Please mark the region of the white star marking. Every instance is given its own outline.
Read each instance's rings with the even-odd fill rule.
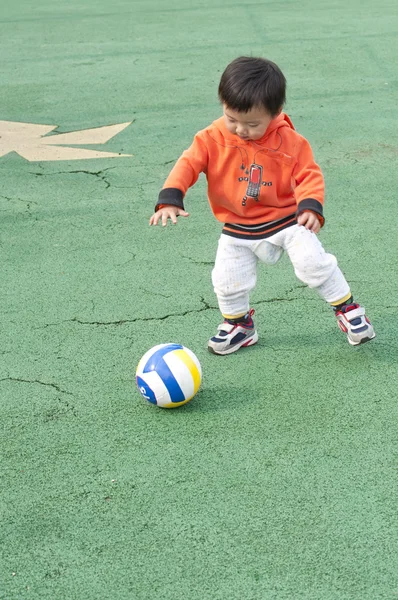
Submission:
[[[58,127],[57,125],[44,125],[0,120],[0,158],[11,152],[15,152],[30,162],[43,161],[50,161],[73,160],[132,156],[133,155],[97,151],[78,148],[64,147],[71,145],[80,145],[103,144],[132,123],[130,122],[54,135],[43,137]]]

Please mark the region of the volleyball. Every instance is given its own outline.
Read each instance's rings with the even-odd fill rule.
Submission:
[[[138,389],[147,402],[163,408],[173,408],[181,406],[189,402],[195,395],[200,387],[202,375],[200,362],[193,352],[180,344],[169,343],[155,346],[145,353],[138,364],[136,372],[136,381]]]

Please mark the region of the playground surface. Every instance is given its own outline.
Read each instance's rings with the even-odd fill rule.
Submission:
[[[393,600],[398,598],[397,477],[398,302],[396,226],[397,102],[397,14],[395,2],[290,0],[285,2],[153,0],[16,1],[2,8],[0,20],[1,81],[0,92],[0,385],[2,478],[0,496],[0,600]],[[221,320],[210,277],[221,227],[208,207],[204,177],[185,196],[190,217],[166,228],[148,226],[159,191],[173,163],[199,130],[221,115],[217,97],[218,80],[227,63],[239,55],[265,56],[279,64],[289,82],[286,110],[298,131],[308,138],[326,179],[325,227],[319,235],[325,247],[337,257],[357,299],[365,306],[378,334],[373,341],[355,349],[348,344],[327,304],[297,280],[286,256],[276,267],[260,266],[252,303],[260,338],[258,345],[225,357],[211,355],[205,346]],[[146,403],[135,387],[135,367],[151,346],[175,341],[193,350],[201,362],[204,382],[195,398],[184,407],[168,411]]]

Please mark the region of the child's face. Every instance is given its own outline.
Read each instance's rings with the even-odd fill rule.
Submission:
[[[229,132],[236,135],[242,139],[255,141],[262,138],[268,126],[273,119],[270,113],[263,107],[254,107],[247,112],[241,112],[230,109],[224,103],[223,105],[224,121]]]

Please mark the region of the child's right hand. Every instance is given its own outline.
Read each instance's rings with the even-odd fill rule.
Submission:
[[[177,216],[182,216],[187,217],[190,215],[186,211],[178,207],[172,205],[168,205],[161,208],[156,212],[152,216],[149,221],[149,225],[157,225],[160,219],[163,227],[165,227],[169,218],[175,225],[177,222]]]

